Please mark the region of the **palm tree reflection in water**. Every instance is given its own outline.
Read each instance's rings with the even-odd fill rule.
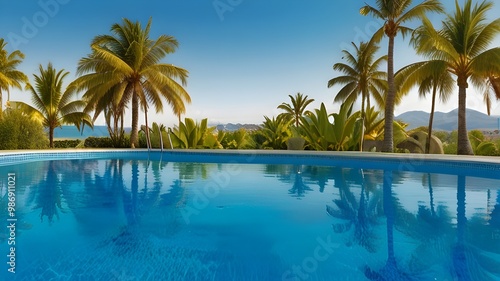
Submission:
[[[500,260],[500,243],[488,234],[494,227],[495,220],[494,213],[491,214],[489,221],[475,219],[474,217],[469,222],[466,217],[466,177],[459,174],[457,188],[457,217],[456,240],[452,248],[453,277],[457,280],[500,280],[500,268],[497,261]],[[476,235],[472,235],[478,229],[483,230],[486,235],[480,239],[474,239],[482,236]],[[486,242],[486,245],[482,244],[485,240],[491,243]]]
[[[309,186],[304,183],[303,179],[302,170],[302,166],[298,165],[294,165],[293,168],[293,178],[294,176],[293,184],[292,188],[288,190],[288,193],[293,197],[295,197],[299,199],[305,196],[305,193],[312,190]]]
[[[333,224],[333,228],[335,233],[344,233],[353,230],[352,234],[353,238],[347,242],[347,246],[351,246],[355,243],[361,246],[371,253],[376,252],[375,243],[377,239],[374,230],[374,226],[381,215],[380,205],[381,201],[378,190],[373,190],[370,199],[370,192],[366,187],[368,179],[366,179],[364,171],[360,169],[361,177],[361,182],[359,183],[361,188],[359,203],[357,200],[348,183],[348,179],[352,176],[352,181],[358,181],[358,173],[351,173],[358,170],[351,170],[341,169],[338,174],[335,180],[335,184],[339,189],[340,199],[333,200],[336,208],[326,205],[327,213],[333,217],[340,219],[346,222]]]
[[[304,177],[311,177],[311,170],[309,166],[297,165],[277,165],[269,164],[265,166],[264,173],[269,176],[277,177],[279,181],[287,184],[291,184],[293,186],[288,190],[288,194],[292,197],[299,199],[303,198],[308,192],[313,191],[304,181]]]
[[[384,213],[386,217],[387,241],[387,245],[388,257],[385,265],[376,272],[367,266],[366,265],[364,272],[366,277],[371,280],[415,280],[415,278],[399,268],[397,264],[394,249],[394,229],[396,214],[395,210],[396,205],[392,193],[393,175],[393,171],[389,170],[384,170],[383,177],[383,203]]]
[[[36,209],[41,208],[40,218],[43,223],[44,216],[46,216],[49,223],[51,225],[55,216],[59,219],[59,215],[58,208],[61,212],[65,212],[61,205],[61,179],[56,172],[55,165],[55,161],[50,161],[47,168],[47,172],[45,177],[38,186],[37,191],[36,206],[33,208]]]

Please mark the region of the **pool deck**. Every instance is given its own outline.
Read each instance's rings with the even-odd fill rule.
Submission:
[[[401,153],[366,152],[348,151],[319,151],[275,150],[229,150],[207,149],[164,149],[163,153],[167,154],[172,153],[198,154],[229,155],[267,155],[288,156],[293,155],[302,156],[341,157],[346,157],[364,159],[379,159],[413,161],[434,161],[457,162],[500,164],[500,157],[492,156],[451,155],[445,154],[423,154]],[[1,163],[3,156],[27,155],[34,154],[44,155],[90,153],[142,153],[149,151],[146,149],[47,149],[45,150],[8,150],[0,152],[0,161]],[[159,153],[161,149],[151,149],[150,152]]]

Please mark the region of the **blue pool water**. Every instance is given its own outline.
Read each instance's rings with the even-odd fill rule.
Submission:
[[[163,154],[156,152],[56,160],[57,154],[50,157],[0,165],[1,208],[0,219],[1,264],[0,280],[450,280],[500,280],[500,175],[498,165],[451,163],[419,160],[357,159],[323,157],[266,155],[262,156],[249,155]],[[8,208],[9,175],[15,175],[15,233],[12,240]],[[11,240],[15,241],[15,273],[10,272],[9,257]]]

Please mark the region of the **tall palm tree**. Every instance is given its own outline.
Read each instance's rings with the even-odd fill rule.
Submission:
[[[432,133],[433,121],[435,109],[436,96],[439,94],[440,101],[444,103],[450,98],[455,84],[455,82],[445,63],[441,61],[422,61],[404,67],[396,73],[396,79],[399,89],[400,94],[408,92],[415,85],[419,85],[418,92],[420,97],[424,98],[428,92],[432,92],[431,105],[431,109],[429,118],[428,133],[425,150],[425,153],[429,153]]]
[[[31,92],[34,107],[23,102],[12,102],[12,106],[20,109],[42,123],[44,127],[49,128],[49,135],[50,147],[53,147],[54,129],[65,124],[74,124],[80,130],[81,125],[93,126],[91,118],[88,114],[81,111],[87,104],[81,100],[72,100],[72,96],[75,92],[69,87],[63,92],[63,80],[70,73],[63,70],[57,71],[50,62],[45,70],[41,64],[39,67],[40,75],[34,74],[35,82],[35,87],[28,83],[25,89]]]
[[[396,89],[394,81],[394,39],[399,32],[404,36],[410,33],[412,29],[402,25],[409,21],[423,17],[425,13],[433,11],[438,12],[443,12],[443,7],[439,0],[425,0],[421,3],[410,8],[413,0],[376,0],[377,7],[373,7],[369,5],[365,5],[360,10],[360,14],[365,15],[370,14],[384,21],[384,25],[374,34],[372,40],[380,41],[384,34],[388,37],[387,76],[388,90],[385,102],[385,114],[383,152],[393,152],[394,143],[393,138],[394,107],[396,94]]]
[[[298,128],[300,124],[300,120],[302,116],[307,113],[306,108],[310,103],[314,102],[314,99],[308,98],[308,95],[304,95],[299,92],[295,96],[289,95],[292,104],[289,104],[284,102],[276,108],[286,111],[282,113],[284,117],[288,118],[290,120],[295,124],[296,128]]]
[[[7,44],[2,37],[0,40],[0,120],[2,117],[2,109],[3,105],[2,94],[2,90],[9,92],[9,88],[14,87],[22,90],[21,83],[25,83],[29,80],[26,75],[17,69],[18,65],[21,63],[24,58],[24,55],[21,51],[17,50],[9,54],[5,48]],[[11,98],[9,96],[8,100]]]
[[[144,111],[147,125],[147,113],[150,105],[154,106],[156,112],[163,112],[163,98],[174,110],[176,115],[185,112],[185,103],[190,103],[191,99],[184,87],[187,82],[188,71],[174,65],[161,62],[167,55],[174,52],[178,46],[177,40],[173,36],[160,35],[156,40],[150,39],[151,18],[144,29],[139,22],[133,22],[124,18],[121,24],[113,24],[111,28],[112,35],[99,35],[94,38],[91,45],[92,53],[87,57],[81,59],[78,66],[78,72],[81,76],[74,81],[75,87],[79,90],[85,90],[84,98],[89,102],[88,110],[96,110],[98,115],[102,109],[95,106],[104,98],[119,105],[118,109],[123,110],[127,104],[131,102],[132,112],[132,130],[130,139],[132,148],[138,145],[139,115],[139,107]],[[109,94],[112,99],[107,99]]]
[[[458,142],[457,154],[473,154],[466,127],[466,92],[469,80],[476,86],[484,86],[486,79],[500,73],[500,66],[498,62],[500,57],[500,47],[488,49],[496,35],[500,34],[500,18],[487,23],[486,13],[494,6],[492,2],[486,1],[472,6],[472,0],[466,0],[464,6],[460,7],[457,0],[455,13],[448,15],[443,22],[442,30],[435,30],[432,24],[428,19],[424,18],[422,26],[416,30],[413,39],[418,54],[426,56],[433,60],[445,63],[449,72],[456,76],[459,102],[458,109]],[[496,91],[500,89],[492,87]]]
[[[347,100],[352,104],[360,95],[362,100],[361,109],[361,117],[364,118],[365,114],[365,99],[367,102],[367,107],[370,108],[370,93],[374,97],[379,107],[383,107],[384,103],[384,95],[387,87],[386,72],[379,71],[380,64],[388,59],[386,55],[374,59],[375,53],[379,50],[379,46],[372,42],[369,43],[361,42],[358,47],[354,42],[352,44],[356,52],[353,54],[346,50],[342,51],[347,63],[337,63],[333,65],[333,70],[342,72],[344,74],[328,80],[328,88],[332,87],[338,84],[344,85],[334,98],[334,102],[344,102]]]

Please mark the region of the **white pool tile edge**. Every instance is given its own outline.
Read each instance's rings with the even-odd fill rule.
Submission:
[[[229,155],[257,155],[270,156],[275,155],[279,156],[322,157],[330,157],[335,158],[340,157],[344,157],[375,160],[430,161],[457,162],[492,164],[500,164],[500,157],[490,156],[447,155],[429,154],[413,154],[391,153],[367,152],[345,151],[346,152],[323,151],[302,151],[280,150],[228,150],[206,149],[177,149],[171,150],[163,150],[164,153],[196,154]],[[45,156],[69,156],[74,157],[80,154],[83,156],[90,154],[110,153],[114,154],[127,153],[147,153],[148,149],[51,149],[49,150],[26,150],[4,151],[0,151],[0,164],[5,157],[10,158],[13,156],[23,156],[37,158]],[[161,149],[153,149],[149,151],[155,153],[161,152]],[[60,157],[63,159],[67,157]]]

